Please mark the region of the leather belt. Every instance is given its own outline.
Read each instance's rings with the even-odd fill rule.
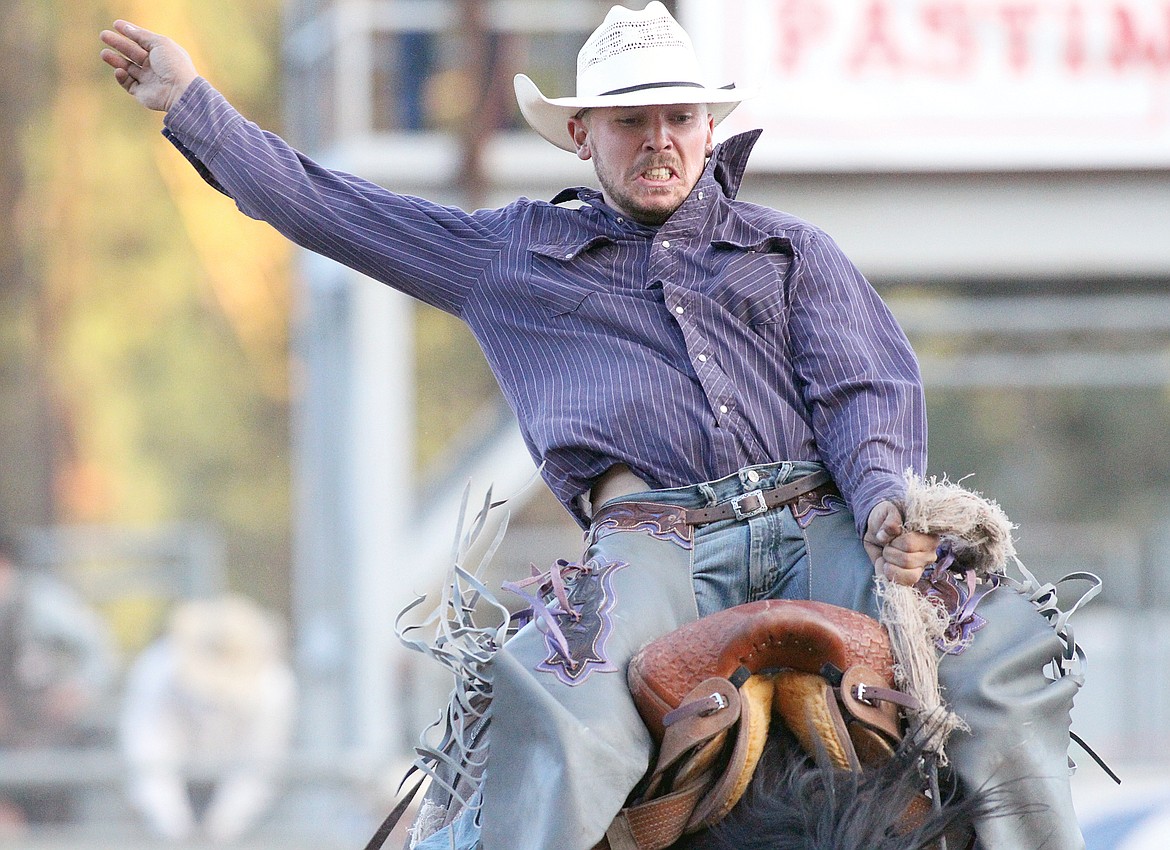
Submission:
[[[646,501],[608,503],[593,516],[594,528],[606,523],[620,526],[624,524],[622,517],[630,521],[630,516],[640,513],[663,514],[665,521],[687,526],[696,526],[729,519],[744,520],[795,502],[802,497],[819,490],[836,493],[836,488],[828,472],[821,470],[775,488],[748,491],[717,505],[696,510]]]
[[[823,469],[811,474],[775,488],[764,490],[753,490],[739,495],[726,502],[708,508],[683,510],[683,521],[691,525],[700,525],[727,519],[745,520],[793,502],[821,486],[831,482],[831,475]]]

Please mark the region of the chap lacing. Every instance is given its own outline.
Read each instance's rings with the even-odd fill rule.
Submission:
[[[1012,557],[1023,579],[1019,580],[1002,574],[1000,580],[1026,597],[1049,622],[1064,648],[1062,654],[1051,666],[1053,680],[1070,676],[1079,686],[1084,683],[1087,661],[1083,649],[1076,643],[1070,619],[1075,612],[1101,592],[1102,581],[1096,574],[1085,571],[1069,573],[1054,582],[1042,583],[1025,567],[1018,557]],[[1057,587],[1071,581],[1086,581],[1090,586],[1067,611],[1061,611],[1057,595]],[[1093,759],[1104,772],[1120,785],[1122,780],[1095,751],[1077,733],[1070,731],[1070,738]],[[1070,755],[1068,762],[1070,772],[1074,772],[1078,767]]]
[[[949,623],[936,645],[940,652],[958,655],[964,651],[974,635],[986,622],[975,610],[986,595],[1002,585],[1024,595],[1048,621],[1064,649],[1048,668],[1052,680],[1069,677],[1079,685],[1085,681],[1086,655],[1076,641],[1070,620],[1073,614],[1099,594],[1103,583],[1098,576],[1086,571],[1070,573],[1053,582],[1041,583],[1014,553],[1010,556],[1023,579],[1016,579],[1003,572],[990,572],[981,578],[974,569],[967,569],[960,574],[953,570],[955,559],[946,542],[939,549],[940,556],[936,564],[925,571],[918,587],[923,595],[949,613]],[[1087,582],[1089,587],[1067,611],[1060,609],[1057,588],[1072,581]],[[1081,737],[1070,730],[1070,737],[1112,778],[1120,784],[1118,776]],[[1076,763],[1070,757],[1069,768],[1075,772]]]
[[[446,711],[422,732],[411,772],[420,770],[464,807],[475,808],[477,803],[461,791],[461,780],[474,789],[487,758],[487,737],[484,732],[490,720],[492,689],[486,666],[506,640],[510,614],[479,578],[501,544],[509,520],[506,511],[493,540],[474,566],[464,566],[470,551],[483,532],[490,510],[504,503],[492,503],[490,488],[482,506],[465,535],[464,531],[469,491],[465,488],[456,531],[451,570],[437,606],[421,623],[403,626],[403,619],[427,600],[420,595],[397,615],[394,628],[403,645],[432,659],[452,673],[455,683]],[[476,608],[486,606],[493,613],[481,618],[496,621],[486,626],[475,625]],[[414,637],[417,632],[427,636]]]
[[[491,717],[492,687],[487,665],[509,636],[509,613],[480,578],[501,544],[508,525],[508,511],[504,512],[495,536],[473,567],[468,565],[470,553],[484,531],[491,511],[506,504],[506,500],[493,503],[491,487],[468,530],[464,532],[470,489],[469,483],[462,495],[447,582],[443,586],[438,606],[420,623],[403,626],[405,616],[427,601],[425,596],[418,596],[395,617],[395,631],[403,645],[432,659],[452,673],[455,683],[445,712],[422,732],[414,761],[400,784],[400,800],[367,843],[366,850],[380,850],[427,778],[451,797],[436,804],[429,791],[410,830],[410,848],[417,845],[443,826],[456,806],[472,810],[478,819],[480,804],[478,788],[487,759],[489,725]],[[409,789],[401,792],[411,775],[419,771],[424,776]],[[480,618],[496,622],[483,626],[475,625],[477,607],[481,609]],[[540,473],[539,468],[521,490],[530,486]],[[423,637],[410,636],[423,631]]]
[[[530,578],[502,584],[503,589],[520,596],[529,604],[529,608],[513,616],[513,628],[518,629],[530,621],[535,621],[539,630],[551,639],[551,644],[566,664],[572,667],[575,663],[569,644],[559,624],[558,617],[567,617],[573,620],[580,619],[580,613],[570,602],[567,585],[592,572],[592,565],[571,563],[559,558],[549,570],[541,572],[533,565]]]
[[[1097,575],[1084,571],[1067,574],[1056,581],[1042,584],[1023,564],[1018,557],[1012,557],[1023,578],[1019,580],[1006,575],[999,576],[1002,581],[1026,597],[1049,622],[1064,646],[1064,651],[1054,671],[1054,678],[1072,677],[1079,684],[1083,684],[1086,661],[1084,652],[1076,643],[1070,619],[1074,613],[1100,593],[1102,582]],[[1068,611],[1062,611],[1058,605],[1057,587],[1071,581],[1087,581],[1090,586]]]

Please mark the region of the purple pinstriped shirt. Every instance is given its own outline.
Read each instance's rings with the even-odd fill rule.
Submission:
[[[720,145],[688,199],[657,230],[626,219],[605,204],[595,189],[567,189],[552,203],[522,199],[502,208],[471,213],[388,191],[376,184],[322,168],[241,116],[201,78],[166,116],[164,134],[247,215],[267,221],[293,241],[463,319],[474,333],[520,423],[524,438],[553,492],[581,522],[584,518],[577,498],[610,466],[622,462],[655,488],[679,486],[724,476],[746,466],[785,459],[825,463],[853,508],[860,528],[878,500],[901,495],[903,470],[925,471],[925,408],[917,362],[901,329],[862,275],[827,235],[793,216],[734,199],[758,132],[739,135]]]

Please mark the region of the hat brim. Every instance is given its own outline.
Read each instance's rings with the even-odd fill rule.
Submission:
[[[705,103],[717,125],[751,94],[742,90],[731,88],[700,88],[685,86],[646,88],[619,94],[580,98],[546,98],[531,79],[522,73],[513,78],[516,97],[522,114],[532,128],[553,145],[570,152],[575,152],[576,148],[568,131],[568,120],[585,108]]]

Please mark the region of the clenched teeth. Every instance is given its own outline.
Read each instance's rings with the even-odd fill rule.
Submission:
[[[666,167],[657,167],[646,170],[642,175],[649,180],[659,181],[668,180],[672,175],[671,169]]]

